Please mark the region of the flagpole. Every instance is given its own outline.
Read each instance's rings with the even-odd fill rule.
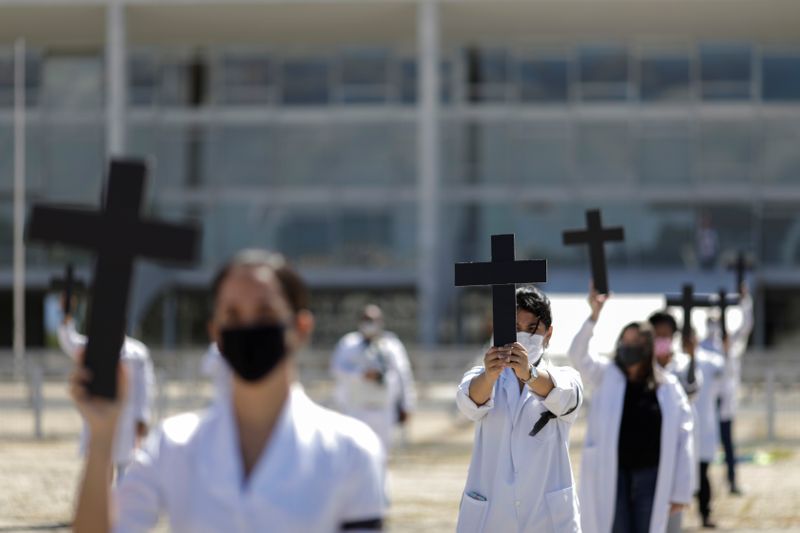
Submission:
[[[25,339],[25,247],[24,238],[25,196],[25,157],[26,153],[25,138],[25,88],[26,42],[21,38],[15,42],[14,49],[14,160],[13,247],[13,300],[14,330],[13,334],[14,370],[16,379],[22,379],[24,371]]]

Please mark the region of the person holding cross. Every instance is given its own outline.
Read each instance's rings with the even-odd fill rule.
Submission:
[[[83,368],[77,368],[71,380],[71,394],[91,428],[91,439],[78,497],[73,527],[75,532],[144,531],[154,528],[163,512],[168,518],[171,531],[182,533],[273,530],[288,533],[382,530],[384,507],[384,456],[379,439],[364,423],[326,409],[312,402],[297,383],[295,355],[309,340],[314,324],[305,283],[279,255],[260,250],[245,250],[223,266],[212,284],[213,312],[208,325],[209,335],[234,373],[229,394],[223,395],[203,414],[188,413],[167,419],[137,455],[136,460],[112,496],[106,480],[114,431],[123,401],[87,394],[87,383],[91,378]],[[124,367],[120,367],[117,383],[124,398]]]
[[[127,388],[130,392],[125,401],[115,435],[113,456],[114,470],[118,483],[133,460],[135,451],[147,436],[149,430],[151,411],[154,396],[155,382],[152,362],[147,346],[135,339],[126,336],[120,354],[120,360],[126,369]],[[63,284],[62,305],[63,319],[57,330],[57,338],[61,350],[73,360],[78,360],[82,357],[87,341],[86,337],[77,332],[72,314],[74,294],[73,293],[71,268],[67,267],[67,275]],[[88,429],[84,420],[80,442],[81,455],[87,454],[87,446],[90,439]]]
[[[691,502],[693,491],[693,473],[695,469],[693,450],[693,417],[686,395],[676,378],[654,362],[654,336],[650,323],[632,323],[624,327],[619,335],[614,356],[609,358],[591,354],[589,345],[608,295],[598,293],[592,284],[589,297],[591,314],[573,340],[567,354],[581,375],[593,388],[585,445],[583,451],[579,489],[583,533],[665,533],[671,518]]]
[[[725,458],[730,494],[740,495],[741,491],[736,479],[736,457],[733,439],[733,423],[738,405],[738,395],[741,379],[741,359],[747,349],[749,338],[754,325],[753,302],[746,282],[741,282],[739,303],[742,314],[742,322],[737,329],[728,334],[725,325],[725,316],[723,308],[717,316],[710,315],[707,321],[707,335],[701,344],[706,350],[719,353],[723,356],[725,367],[719,390],[719,437],[725,453]]]
[[[580,519],[569,454],[569,432],[582,402],[582,383],[579,375],[572,368],[555,366],[543,356],[553,334],[553,320],[549,299],[535,287],[516,288],[516,342],[488,348],[481,366],[476,366],[465,374],[457,390],[456,401],[461,412],[475,423],[475,444],[460,508],[457,527],[457,533],[500,532],[580,532]]]

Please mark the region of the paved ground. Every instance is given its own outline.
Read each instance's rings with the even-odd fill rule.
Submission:
[[[47,407],[43,421],[44,440],[31,438],[33,424],[22,386],[5,383],[0,386],[0,532],[49,531],[67,531],[78,473],[77,443],[80,421],[67,400],[63,384],[51,383],[46,388]],[[472,426],[454,416],[452,405],[452,385],[438,385],[430,388],[408,432],[407,443],[396,450],[390,465],[390,486],[393,501],[390,516],[390,532],[442,532],[453,531],[471,449]],[[743,444],[741,451],[749,460],[739,468],[745,495],[737,498],[730,497],[724,492],[722,466],[712,467],[712,482],[718,497],[715,503],[716,517],[723,531],[800,531],[800,410],[781,412],[778,421],[784,439],[775,444],[765,444],[766,426],[759,405],[746,405],[736,432]],[[167,390],[168,404],[161,406],[168,413],[203,405],[209,394],[208,388],[188,385],[171,385]],[[580,420],[572,432],[574,464],[578,466],[584,426]],[[326,383],[310,388],[311,395],[323,400],[327,394]],[[693,510],[685,521],[688,530],[697,525]]]

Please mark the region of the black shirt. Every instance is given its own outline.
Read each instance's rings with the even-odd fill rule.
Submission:
[[[619,468],[628,469],[638,469],[658,466],[659,460],[662,417],[655,390],[646,383],[637,383],[627,382],[624,401],[624,405],[619,432],[618,453]]]

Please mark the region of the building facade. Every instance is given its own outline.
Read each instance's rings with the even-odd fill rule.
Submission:
[[[203,227],[203,258],[198,270],[166,274],[154,268],[139,268],[131,324],[168,344],[200,343],[204,331],[205,289],[216,267],[240,247],[265,246],[286,253],[313,284],[323,340],[331,339],[356,322],[356,308],[372,298],[385,303],[400,333],[426,343],[476,340],[486,293],[453,289],[452,262],[489,259],[489,235],[515,232],[518,258],[548,258],[551,292],[583,292],[589,275],[586,250],[561,245],[561,230],[583,226],[583,209],[601,206],[606,224],[626,226],[627,243],[608,247],[612,286],[616,292],[674,292],[687,280],[706,292],[734,284],[723,265],[740,250],[753,255],[760,267],[751,280],[759,295],[759,341],[771,346],[789,342],[795,319],[800,319],[800,5],[794,0],[669,1],[419,0],[251,0],[245,3],[220,0],[0,0],[0,307],[11,312],[13,130],[13,42],[26,39],[26,199],[96,205],[108,155],[144,156],[152,162],[148,212],[167,218],[197,220]],[[47,280],[73,259],[88,276],[92,257],[67,250],[32,247],[27,251],[29,314],[34,325]],[[10,327],[2,326],[0,344],[10,344]]]

